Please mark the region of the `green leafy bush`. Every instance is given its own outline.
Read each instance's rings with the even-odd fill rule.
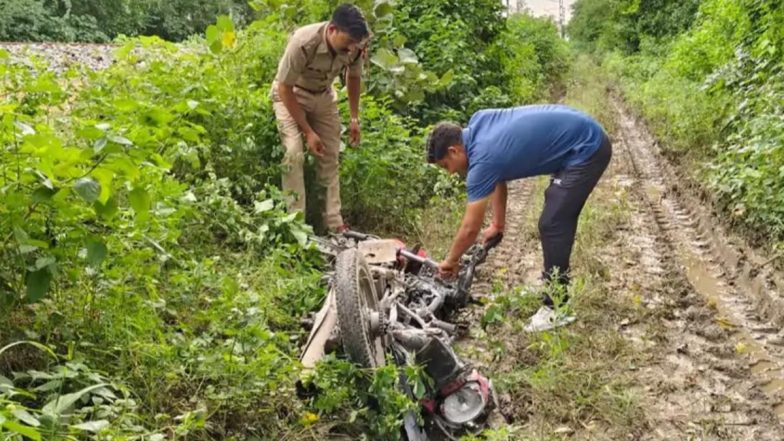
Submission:
[[[52,11],[44,0],[4,0],[0,13],[0,41],[63,41],[67,42],[80,41],[105,42],[110,38],[99,25],[95,17],[88,14],[58,14]]]
[[[305,334],[298,323],[301,316],[318,308],[325,296],[320,255],[305,240],[311,231],[300,216],[287,213],[278,186],[282,152],[267,92],[293,20],[324,18],[335,2],[293,2],[278,12],[279,1],[253,3],[266,16],[238,33],[228,16],[207,27],[206,36],[175,45],[156,37],[123,39],[111,68],[95,73],[72,69],[61,77],[14,62],[0,50],[0,145],[0,207],[0,345],[29,339],[45,351],[25,351],[20,344],[0,353],[0,433],[37,439],[35,435],[100,439],[323,439],[330,430],[395,438],[402,415],[418,406],[397,389],[400,371],[391,366],[372,375],[333,359],[317,370],[316,384],[333,387],[311,402],[296,400],[293,387],[301,371],[296,359]],[[447,115],[464,118],[467,111],[496,103],[514,103],[542,96],[562,60],[553,26],[522,17],[507,29],[494,2],[478,1],[463,9],[450,3],[451,17],[461,18],[475,33],[461,36],[489,48],[484,62],[499,66],[474,85],[470,77],[484,68],[472,60],[458,83],[456,107],[444,91],[455,82],[448,58],[434,59],[432,68],[413,49],[419,41],[402,39],[396,23],[414,3],[392,10],[386,2],[364,2],[381,31],[372,55],[392,54],[388,64],[368,62],[370,80],[362,104],[363,143],[342,153],[343,208],[349,222],[369,231],[421,235],[423,209],[436,197],[455,205],[458,186],[424,161],[422,136],[431,117]],[[524,51],[531,60],[514,56],[515,36],[532,39]],[[51,401],[68,403],[59,420],[51,424]],[[415,367],[404,368],[421,393],[424,380]],[[421,12],[437,22],[437,4],[431,3]],[[339,93],[342,114],[346,115],[345,89]],[[139,18],[128,11],[128,27]],[[440,55],[430,43],[421,47]],[[444,19],[438,32],[448,32]],[[448,41],[439,33],[433,41]]]
[[[767,0],[746,0],[735,2],[708,0],[701,2],[694,22],[687,28],[680,25],[672,29],[674,38],[654,40],[657,34],[641,24],[658,20],[658,13],[643,19],[634,30],[637,40],[650,43],[624,47],[618,43],[601,45],[601,41],[620,29],[627,29],[629,10],[619,9],[622,2],[604,2],[615,6],[598,26],[589,31],[588,20],[602,13],[598,8],[599,0],[582,0],[575,5],[575,19],[570,30],[582,44],[607,49],[625,49],[626,55],[619,52],[604,54],[604,66],[621,84],[628,100],[639,109],[672,158],[687,165],[715,196],[717,207],[727,213],[731,222],[741,227],[752,238],[767,242],[772,238],[776,244],[784,240],[784,205],[781,180],[784,161],[781,153],[782,129],[780,122],[780,105],[784,83],[781,56],[784,46],[784,6],[779,2]],[[685,16],[678,13],[675,23]]]
[[[21,0],[4,0],[0,13],[0,41],[25,41],[106,42],[122,35],[155,35],[171,41],[182,41],[195,34],[203,32],[219,15],[230,14],[236,24],[243,26],[252,19],[252,12],[247,2],[238,0],[175,0],[163,2],[154,0],[71,0],[67,1]]]
[[[592,50],[608,51],[619,50],[627,54],[637,52],[646,44],[646,40],[653,40],[656,45],[663,44],[688,29],[694,20],[701,0],[652,0],[648,1],[632,0],[578,0],[572,5],[573,16],[568,25],[568,33],[583,47]]]

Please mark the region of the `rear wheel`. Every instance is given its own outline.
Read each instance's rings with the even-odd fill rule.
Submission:
[[[335,290],[338,321],[344,350],[351,361],[363,367],[378,367],[385,365],[385,351],[380,323],[381,314],[372,276],[363,255],[357,249],[347,249],[338,254],[335,269]]]

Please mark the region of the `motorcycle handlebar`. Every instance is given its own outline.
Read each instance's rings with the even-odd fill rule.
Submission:
[[[495,247],[500,243],[503,238],[503,233],[499,233],[494,236],[484,243],[483,247],[485,251],[489,251],[491,249]]]
[[[399,255],[407,259],[418,263],[427,265],[437,270],[439,266],[438,262],[431,259],[420,256],[401,247],[398,251]]]
[[[439,263],[429,258],[423,257],[416,254],[401,247],[398,251],[398,255],[415,262],[427,265],[436,270],[439,270]],[[499,233],[488,240],[483,246],[483,251],[486,252],[497,246],[503,238],[503,233]]]
[[[369,239],[371,236],[367,234],[349,230],[342,232],[342,234],[344,237],[362,241]]]

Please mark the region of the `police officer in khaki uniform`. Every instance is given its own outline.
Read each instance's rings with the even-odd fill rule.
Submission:
[[[343,4],[334,11],[331,21],[308,25],[296,30],[290,38],[285,52],[279,63],[277,74],[272,86],[273,105],[284,149],[282,188],[295,196],[289,202],[290,211],[305,211],[304,155],[303,134],[309,151],[317,158],[316,174],[319,184],[326,188],[326,202],[324,222],[331,231],[341,232],[348,228],[342,220],[338,165],[341,125],[334,91],[332,85],[337,76],[345,69],[351,118],[350,123],[350,144],[355,145],[360,141],[359,106],[362,66],[370,33],[367,23],[361,11],[353,5]]]

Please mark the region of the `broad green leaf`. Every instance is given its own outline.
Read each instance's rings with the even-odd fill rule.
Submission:
[[[197,197],[195,195],[192,191],[187,191],[183,196],[181,199],[184,202],[190,203],[194,203],[198,201]]]
[[[59,396],[47,403],[42,409],[42,413],[53,416],[57,416],[61,415],[75,404],[80,399],[87,394],[94,390],[107,386],[106,382],[99,384],[86,387],[76,392]]]
[[[109,426],[110,425],[109,421],[105,420],[98,420],[94,421],[90,421],[71,426],[76,429],[92,432],[96,433]]]
[[[393,53],[389,50],[385,48],[380,48],[376,53],[371,59],[371,62],[384,69],[390,69],[396,65],[398,61],[398,57]]]
[[[32,268],[32,271],[35,271],[52,266],[56,263],[56,258],[49,256],[44,257],[39,257]]]
[[[90,265],[95,267],[99,266],[101,262],[105,259],[107,252],[107,247],[101,240],[94,239],[87,242],[87,261]]]
[[[35,391],[46,392],[56,390],[61,388],[63,384],[63,379],[54,379],[34,388]]]
[[[3,427],[7,429],[12,432],[22,435],[35,441],[41,441],[41,434],[35,428],[28,426],[23,425],[11,420],[8,420],[3,423]]]
[[[94,204],[94,208],[96,212],[102,219],[107,220],[111,220],[118,211],[118,206],[116,200],[111,196],[103,205],[99,200]]]
[[[57,190],[48,188],[45,186],[43,186],[38,188],[33,192],[32,197],[33,202],[38,203],[50,200],[57,192]]]
[[[98,182],[100,187],[100,193],[96,202],[104,204],[108,201],[111,195],[112,191],[112,187],[111,185],[114,178],[114,173],[112,170],[105,168],[97,168],[93,173],[93,175]]]
[[[118,99],[113,102],[113,106],[117,109],[124,112],[128,112],[136,110],[139,106],[139,102],[135,100],[129,99]]]
[[[23,244],[19,246],[19,252],[22,254],[27,254],[36,250],[40,248],[39,247],[34,245],[27,244]]]
[[[150,208],[151,200],[150,196],[148,192],[142,188],[136,188],[129,194],[129,199],[131,206],[138,216],[142,221],[148,217]]]
[[[117,144],[128,146],[132,146],[133,142],[127,138],[117,135],[108,135],[108,140]]]
[[[95,141],[93,145],[93,149],[96,154],[101,152],[107,144],[108,140],[106,137],[101,137]]]
[[[34,170],[34,173],[39,180],[41,184],[45,187],[49,189],[54,190],[55,188],[51,180],[45,173],[40,170]]]
[[[393,13],[394,9],[392,5],[389,1],[385,0],[376,0],[373,12],[375,17],[378,18],[384,17]]]
[[[30,240],[29,238],[25,240],[24,244],[33,246],[37,248],[48,249],[50,245],[46,242],[41,240],[31,239]]]
[[[17,225],[13,225],[13,233],[14,237],[18,242],[22,243],[26,243],[29,239],[29,235],[22,228]]]
[[[396,47],[401,47],[407,42],[407,38],[405,36],[401,35],[396,35],[393,40],[393,45]]]
[[[39,76],[34,83],[28,85],[27,91],[35,93],[44,93],[57,94],[62,92],[62,90],[57,82],[48,76]]]
[[[159,107],[154,107],[147,110],[144,114],[145,122],[150,123],[155,123],[150,125],[155,125],[159,126],[171,122],[175,117],[168,111]]]
[[[74,191],[84,200],[89,203],[93,203],[97,200],[100,193],[100,185],[94,180],[90,177],[85,177],[77,180],[74,185]]]
[[[234,24],[229,16],[224,15],[217,18],[217,27],[220,31],[227,32],[234,32]]]
[[[115,50],[115,54],[118,60],[122,60],[127,58],[135,46],[135,41],[130,41],[119,48]]]
[[[206,30],[206,39],[208,43],[209,44],[210,44],[215,41],[218,40],[220,33],[219,29],[214,25],[209,25]]]
[[[49,289],[51,281],[51,273],[47,268],[43,268],[36,271],[28,272],[26,278],[26,299],[29,303],[33,303],[39,301],[45,296]]]
[[[307,244],[308,240],[308,235],[304,231],[297,229],[292,229],[292,233],[295,238],[300,246],[304,246]]]
[[[217,39],[210,43],[209,49],[210,47],[211,52],[216,53],[216,54],[221,52],[223,48],[223,45],[221,39]]]
[[[451,69],[446,72],[442,76],[439,80],[439,85],[442,87],[446,87],[450,86],[452,82],[454,77],[454,73],[452,69]]]
[[[25,136],[33,135],[37,132],[29,125],[18,121],[14,123],[19,130],[20,134],[20,135]]]
[[[407,64],[418,64],[418,59],[415,53],[411,49],[405,48],[400,48],[398,51],[398,55],[402,63]]]
[[[40,425],[40,421],[31,414],[26,410],[22,408],[17,408],[12,411],[12,413],[15,417],[26,424],[33,427],[37,427]]]
[[[414,383],[413,391],[414,395],[417,399],[421,399],[425,394],[426,392],[426,388],[424,383],[421,378],[417,377],[415,382]]]
[[[256,213],[260,213],[268,211],[274,208],[274,202],[272,199],[268,199],[261,202],[255,202],[254,206],[255,204],[254,210]]]

